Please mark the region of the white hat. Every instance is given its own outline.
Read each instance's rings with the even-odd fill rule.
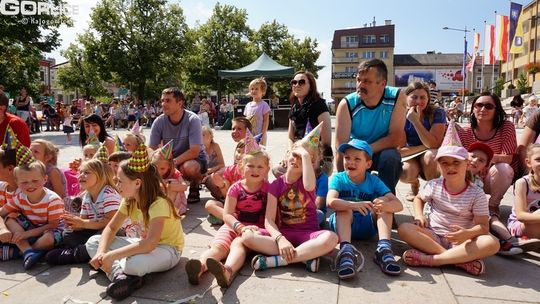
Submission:
[[[531,100],[537,101],[537,97],[533,94],[529,96],[528,101],[533,101]]]

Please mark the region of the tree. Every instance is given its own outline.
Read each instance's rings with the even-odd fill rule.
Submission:
[[[6,86],[7,90],[12,91],[16,91],[22,87],[27,87],[30,93],[36,94],[39,82],[39,61],[43,53],[50,52],[59,46],[60,42],[58,29],[62,25],[72,26],[71,19],[64,13],[57,15],[45,14],[31,16],[24,16],[21,14],[10,16],[4,15],[0,15],[0,63],[0,82]],[[40,0],[40,2],[46,2],[57,7],[63,2],[60,0]],[[21,9],[16,5],[9,8],[10,10]]]
[[[91,96],[98,96],[106,94],[107,92],[103,85],[103,83],[98,74],[96,69],[88,62],[86,53],[81,48],[71,43],[67,50],[63,51],[62,54],[69,62],[68,66],[59,69],[57,76],[59,84],[66,90],[73,91],[77,89],[81,90],[85,98],[89,98]]]
[[[246,65],[255,59],[249,40],[251,34],[251,30],[247,24],[247,14],[245,10],[228,5],[222,5],[217,3],[214,8],[213,13],[209,20],[193,32],[193,37],[196,41],[194,47],[184,62],[186,69],[184,77],[189,83],[190,89],[199,90],[220,89],[227,92],[235,91],[242,87],[241,82],[225,79],[218,78],[218,71],[225,69],[236,69]]]
[[[103,80],[125,85],[133,89],[140,100],[144,100],[148,89],[154,94],[156,90],[169,86],[180,85],[179,78],[181,67],[181,61],[187,46],[191,44],[187,39],[186,33],[188,30],[182,10],[177,4],[167,4],[167,0],[104,0],[96,6],[91,14],[90,28],[79,38],[85,50],[89,64],[94,65]]]
[[[525,73],[521,72],[518,77],[517,84],[517,89],[519,90],[520,94],[523,94],[527,93],[529,87],[528,85],[528,81],[527,77]]]
[[[495,84],[493,88],[495,94],[499,96],[501,96],[501,93],[504,87],[504,84],[505,82],[503,78],[499,77],[495,82]]]

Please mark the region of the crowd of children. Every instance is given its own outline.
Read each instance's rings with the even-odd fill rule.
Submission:
[[[11,129],[7,130],[0,153],[0,260],[22,258],[24,269],[30,269],[43,258],[51,265],[85,263],[104,272],[111,281],[105,291],[113,299],[123,299],[142,286],[145,274],[169,270],[179,263],[184,244],[181,216],[189,216],[185,192],[189,186],[173,163],[172,142],[165,143],[153,152],[147,147],[138,122],[134,119],[129,133],[122,138],[108,136],[103,121],[91,115],[83,118],[80,136],[83,155],[64,170],[57,168],[58,150],[50,141],[35,139],[29,148],[19,143]],[[228,288],[250,253],[254,252],[250,265],[256,271],[303,262],[308,272],[317,272],[323,255],[333,256],[335,270],[340,279],[352,279],[364,266],[364,255],[353,245],[352,240],[369,240],[378,235],[373,260],[384,274],[395,276],[402,274],[402,266],[396,260],[392,247],[391,237],[394,214],[404,209],[402,203],[378,177],[370,172],[373,150],[365,141],[353,139],[337,149],[344,159],[344,171],[328,176],[323,169],[320,139],[321,123],[290,148],[283,163],[283,172],[277,172],[275,181],[268,181],[271,159],[265,151],[268,112],[261,99],[266,89],[264,80],[258,79],[249,84],[253,100],[246,109],[246,118],[233,118],[231,136],[236,144],[234,158],[226,162],[210,128],[203,128],[204,146],[209,158],[208,170],[203,179],[213,198],[206,203],[210,223],[221,225],[206,251],[197,259],[190,259],[185,266],[189,283],[197,285],[206,272],[212,273],[220,287]],[[451,122],[436,158],[441,177],[427,182],[413,201],[414,220],[399,224],[398,237],[413,248],[403,252],[403,262],[408,265],[429,267],[454,265],[473,275],[484,274],[486,266],[482,259],[497,253],[501,245],[514,255],[537,247],[515,247],[509,237],[540,238],[540,144],[529,146],[526,159],[531,173],[516,181],[514,206],[508,222],[508,239],[490,235],[488,202],[479,177],[493,158],[493,152],[486,144],[474,143],[467,150],[463,148]]]

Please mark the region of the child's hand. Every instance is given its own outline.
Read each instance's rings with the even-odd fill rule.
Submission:
[[[259,227],[255,225],[250,225],[243,227],[241,230],[241,234],[242,234],[247,231],[255,232],[259,230]]]
[[[27,232],[25,231],[21,231],[23,232],[16,232],[12,234],[12,237],[11,242],[15,244],[21,241],[28,239]]]
[[[364,216],[368,215],[369,211],[373,210],[373,205],[371,202],[367,201],[363,201],[359,202],[354,202],[353,205],[353,210],[359,212]]]
[[[112,252],[108,252],[102,256],[101,261],[101,266],[100,268],[106,273],[110,273],[112,270],[112,265],[115,259],[111,253]]]
[[[451,224],[450,229],[452,229],[452,232],[450,232],[445,235],[446,239],[452,243],[453,244],[461,244],[466,241],[470,239],[470,237],[468,231],[460,226],[456,225],[452,225]]]
[[[102,258],[104,254],[105,253],[99,253],[99,252],[90,260],[89,264],[96,270],[100,269],[102,265]]]
[[[4,229],[0,231],[0,243],[9,243],[12,239],[13,234],[8,230],[6,229]]]
[[[377,214],[381,214],[385,212],[389,212],[385,209],[387,209],[387,205],[386,205],[384,200],[380,198],[377,198],[373,200],[373,211]]]
[[[68,226],[72,228],[74,230],[80,230],[84,229],[84,223],[83,219],[77,216],[71,215],[64,215],[63,217],[64,219],[64,223]]]
[[[428,223],[427,218],[423,215],[419,215],[421,216],[415,216],[413,223],[413,224],[423,228],[427,228],[428,227]]]
[[[290,152],[294,155],[292,156],[296,155],[301,158],[302,158],[303,161],[308,160],[311,162],[311,157],[308,151],[304,148],[300,146],[297,146]]]
[[[285,260],[289,263],[293,260],[296,255],[296,251],[292,245],[285,237],[281,237],[278,242],[278,246],[280,254]]]

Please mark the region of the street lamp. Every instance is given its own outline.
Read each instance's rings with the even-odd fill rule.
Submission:
[[[466,81],[466,74],[465,67],[466,69],[467,43],[467,32],[471,32],[470,31],[469,29],[468,31],[466,25],[463,29],[457,28],[445,27],[441,28],[444,30],[448,30],[459,31],[464,33],[464,50],[462,68],[463,79],[462,90],[462,101],[464,104],[464,112],[466,112],[467,104],[464,97],[465,97]]]

